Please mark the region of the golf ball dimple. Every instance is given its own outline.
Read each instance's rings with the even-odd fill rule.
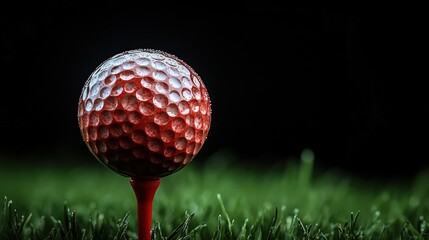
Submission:
[[[98,161],[115,171],[124,176],[136,178],[158,178],[172,174],[191,162],[203,145],[209,132],[211,120],[211,104],[207,90],[199,75],[187,64],[173,55],[160,51],[148,49],[136,49],[118,54],[108,59],[98,66],[89,77],[83,87],[78,104],[78,121],[83,139],[89,149]]]

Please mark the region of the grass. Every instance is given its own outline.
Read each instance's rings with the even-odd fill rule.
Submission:
[[[233,153],[223,150],[200,165],[197,160],[178,172],[162,179],[154,199],[152,239],[321,239],[429,239],[429,171],[424,171],[406,181],[398,180],[381,181],[354,177],[337,170],[321,170],[315,165],[313,153],[306,149],[299,159],[290,159],[262,168],[256,165],[244,166]],[[0,239],[137,239],[136,226],[136,200],[128,179],[117,174],[97,163],[87,165],[58,159],[58,163],[34,159],[38,165],[37,170],[1,158],[0,181],[0,194],[4,196],[0,217]]]

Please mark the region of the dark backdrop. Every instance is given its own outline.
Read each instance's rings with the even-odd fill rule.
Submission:
[[[235,7],[172,6],[167,9],[144,4],[128,6],[119,3],[92,5],[74,2],[64,4],[36,2],[1,9],[1,88],[0,148],[2,154],[14,157],[60,153],[88,157],[89,153],[82,141],[77,123],[77,103],[81,88],[89,75],[105,59],[123,51],[138,48],[152,48],[172,53],[189,63],[200,75],[208,88],[212,103],[213,121],[209,136],[199,156],[199,162],[224,147],[234,149],[245,159],[258,159],[267,163],[289,157],[297,157],[305,147],[314,150],[317,163],[330,167],[340,167],[359,174],[384,175],[411,175],[427,164],[428,104],[428,91],[425,85],[426,75],[417,75],[422,49],[420,43],[423,29],[419,28],[421,21],[418,12],[405,9],[323,9],[288,8],[262,3],[250,3]]]

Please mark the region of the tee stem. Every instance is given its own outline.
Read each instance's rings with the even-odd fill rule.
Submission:
[[[136,196],[137,202],[137,209],[138,215],[137,214],[138,229],[138,240],[151,240],[152,216],[152,211],[153,199],[156,191],[160,183],[160,179],[135,179],[131,178],[130,182]]]

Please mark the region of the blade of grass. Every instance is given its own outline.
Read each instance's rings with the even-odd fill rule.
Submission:
[[[277,218],[278,214],[278,209],[276,206],[275,210],[274,215],[270,224],[269,229],[266,240],[270,240],[276,227]]]
[[[217,198],[219,202],[222,212],[224,215],[227,221],[227,236],[233,237],[233,221],[231,221],[231,220],[228,213],[226,209],[220,193],[217,193]]]
[[[239,234],[237,239],[242,240],[246,239],[247,235],[247,225],[249,221],[249,220],[250,219],[246,218]]]
[[[166,239],[167,240],[171,240],[175,237],[180,233],[182,233],[185,237],[188,233],[188,228],[190,220],[191,220],[195,213],[187,214],[186,212],[186,217],[173,231]]]
[[[114,240],[125,240],[127,239],[126,232],[128,227],[130,215],[130,211],[128,211],[122,219],[120,219],[117,225],[117,232],[114,238]]]

